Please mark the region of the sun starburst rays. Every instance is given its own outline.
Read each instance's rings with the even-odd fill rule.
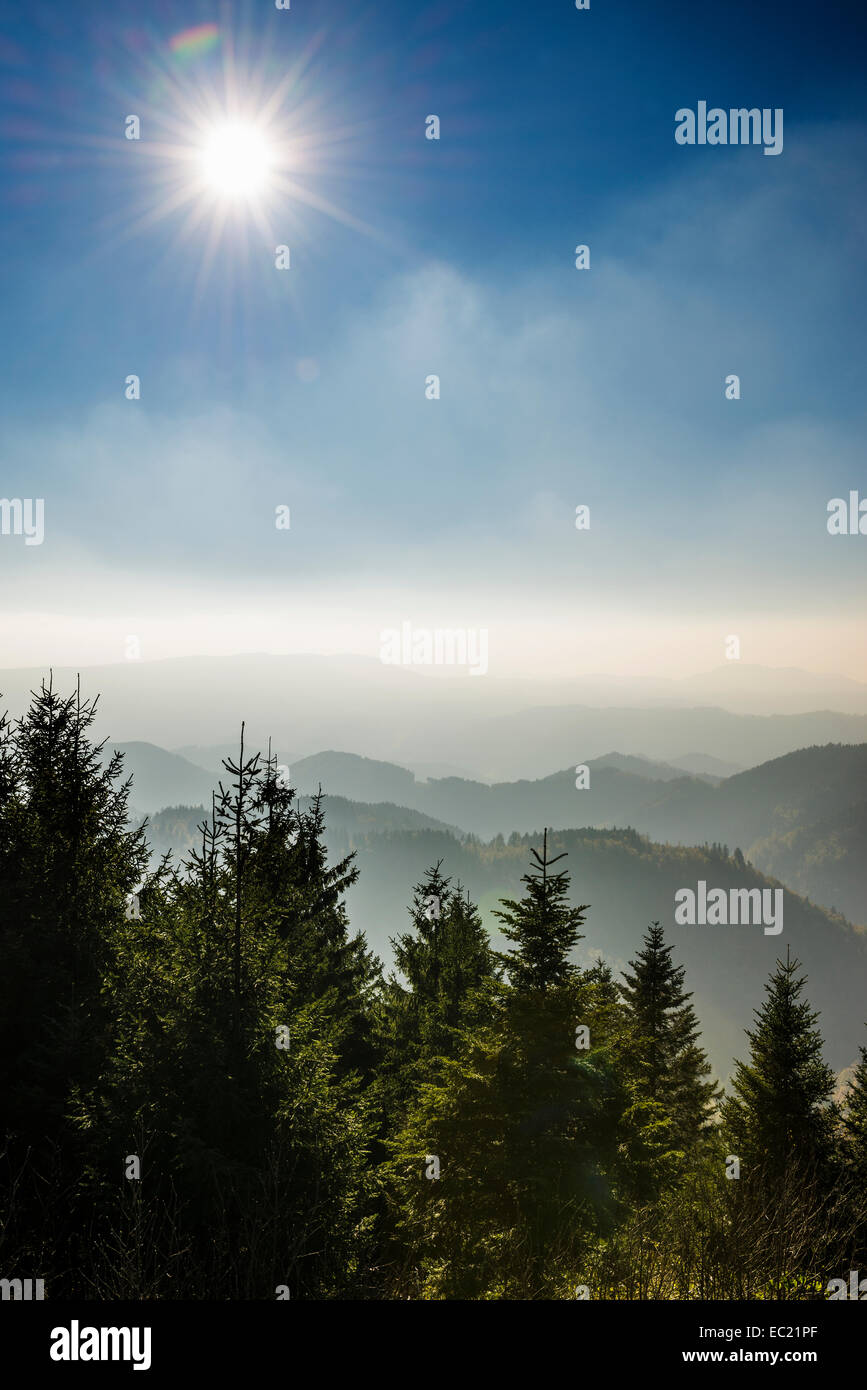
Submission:
[[[229,272],[224,253],[231,247],[233,278],[250,242],[258,241],[269,256],[290,237],[313,240],[310,215],[324,216],[373,240],[383,240],[382,234],[333,198],[334,178],[348,171],[357,179],[360,170],[347,154],[361,143],[357,126],[343,117],[326,76],[313,71],[314,44],[271,81],[268,55],[253,61],[239,57],[226,38],[217,66],[215,53],[206,65],[193,62],[185,69],[150,59],[144,71],[152,93],[142,112],[142,127],[148,131],[136,150],[141,160],[131,174],[127,148],[124,163],[132,194],[104,220],[103,234],[115,246],[154,232],[162,223],[168,228],[170,247],[180,249],[201,237],[201,252],[194,278],[194,299],[200,302],[220,263],[220,277]]]

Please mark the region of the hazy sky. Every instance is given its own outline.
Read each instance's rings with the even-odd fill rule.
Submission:
[[[739,634],[745,660],[867,677],[863,622],[867,536],[829,536],[827,501],[867,487],[864,453],[865,20],[849,6],[789,4],[764,21],[747,2],[714,7],[594,0],[586,13],[561,0],[402,3],[293,0],[290,12],[266,4],[90,3],[75,5],[6,6],[0,31],[2,163],[7,211],[0,225],[0,290],[4,303],[0,496],[45,499],[45,542],[0,534],[0,666],[122,661],[128,635],[139,636],[143,658],[195,652],[345,650],[376,655],[382,628],[412,624],[491,630],[491,672],[682,674],[720,663],[727,634]],[[259,202],[224,206],[195,189],[197,140],[229,111],[233,92],[242,115],[266,118],[281,177]],[[676,145],[675,110],[707,104],[784,109],[784,151]],[[576,244],[590,244],[590,270],[574,269]],[[122,138],[128,114],[140,116],[141,140]],[[727,374],[740,375],[741,400],[724,399]],[[276,245],[291,246],[291,270],[275,269]],[[575,530],[576,505],[590,506],[590,530]],[[440,117],[440,141],[425,140],[425,117]],[[140,376],[141,400],[124,399],[125,379]],[[441,399],[425,399],[425,378],[440,375]],[[279,505],[291,508],[291,529],[274,526]]]

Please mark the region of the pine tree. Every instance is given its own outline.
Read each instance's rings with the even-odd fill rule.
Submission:
[[[822,1178],[832,1160],[837,1110],[833,1103],[834,1073],[822,1059],[823,1039],[816,1025],[818,1015],[801,996],[806,982],[799,960],[791,960],[787,951],[786,963],[778,960],[766,986],[766,998],[756,1015],[755,1029],[746,1031],[750,1044],[750,1061],[736,1063],[731,1095],[722,1104],[722,1116],[731,1151],[740,1157],[742,1166],[763,1171],[770,1186],[790,1165]]]
[[[845,1164],[851,1176],[863,1191],[867,1188],[867,1047],[860,1047],[859,1060],[849,1081],[843,1104],[843,1132]]]
[[[350,1053],[354,1021],[365,1013],[365,1000],[350,997],[355,973],[340,892],[352,876],[328,868],[321,838],[325,822],[318,801],[309,813],[292,806],[294,793],[278,785],[272,764],[245,757],[243,745],[238,759],[226,765],[235,787],[215,802],[211,819],[202,826],[202,849],[191,855],[185,871],[163,874],[141,893],[142,920],[130,923],[113,988],[118,1002],[117,1045],[97,1092],[82,1103],[81,1124],[104,1135],[112,1152],[145,1147],[149,1200],[166,1210],[177,1200],[173,1244],[184,1251],[182,1260],[165,1245],[153,1278],[191,1297],[272,1297],[276,1284],[287,1284],[294,1295],[328,1296],[345,1291],[358,1272],[370,1220],[369,1159],[374,1133],[372,1106]]]
[[[350,934],[344,895],[359,877],[352,852],[330,866],[325,841],[325,818],[321,791],[304,810],[298,806],[293,789],[282,784],[270,751],[257,786],[256,808],[262,819],[252,839],[247,890],[257,905],[257,911],[277,934],[292,983],[293,997],[297,1006],[327,998],[329,1011],[341,1029],[340,1056],[347,1072],[357,1070],[370,1079],[378,1059],[373,1029],[374,998],[381,979],[381,962],[368,951],[362,933]]]
[[[633,1102],[622,1066],[623,1013],[613,981],[602,970],[583,975],[569,960],[586,909],[568,907],[568,874],[553,871],[546,836],[529,874],[524,899],[504,901],[498,914],[516,948],[505,957],[510,980],[490,989],[485,1018],[463,1031],[460,1051],[443,1061],[442,1074],[423,1081],[403,1127],[391,1145],[394,1158],[392,1172],[408,1266],[429,1297],[537,1297],[563,1290],[576,1275],[581,1258],[594,1234],[609,1228],[617,1213],[616,1187],[621,1169],[636,1159],[637,1115],[627,1118]],[[426,1154],[441,1164],[440,1180],[425,1178]]]
[[[512,987],[519,992],[534,990],[545,991],[576,980],[577,971],[568,957],[582,936],[580,931],[587,905],[576,908],[569,906],[567,895],[569,877],[565,871],[552,872],[552,866],[567,856],[563,853],[549,860],[546,829],[543,835],[542,853],[530,848],[535,864],[521,880],[526,886],[525,897],[520,901],[507,898],[493,914],[503,923],[503,935],[515,945],[505,958]]]
[[[673,947],[664,943],[664,930],[655,922],[645,933],[643,947],[636,960],[630,961],[621,990],[636,1036],[636,1047],[641,1055],[640,1092],[648,1101],[659,1105],[668,1125],[671,1149],[691,1154],[708,1132],[719,1091],[715,1083],[706,1079],[712,1070],[699,1044],[700,1028],[691,1000],[692,994],[684,990],[685,967],[676,967],[671,959]]]
[[[442,859],[426,871],[421,881],[414,886],[410,913],[412,929],[392,940],[395,963],[408,984],[413,1012],[420,1016],[423,1008],[438,997],[441,965],[439,950],[443,917],[447,916],[451,900],[451,880],[441,873]]]
[[[447,1048],[457,1029],[472,1025],[484,1008],[485,989],[495,982],[498,973],[495,957],[477,907],[459,882],[449,899],[446,913],[441,919],[437,942],[439,962],[436,1004],[428,1028],[428,1044],[433,1051]]]
[[[497,978],[496,960],[477,909],[459,885],[453,890],[450,879],[441,874],[442,860],[427,870],[419,883],[415,884],[410,912],[412,929],[392,940],[395,962],[402,980],[393,975],[383,991],[380,1024],[385,1054],[382,1071],[383,1104],[392,1125],[401,1118],[421,1083],[432,1079],[441,1059],[454,1056],[460,1044],[460,1031],[485,1014],[487,991]]]
[[[867,1254],[867,1047],[860,1047],[859,1059],[850,1078],[841,1105],[840,1160],[841,1176],[847,1192],[848,1205],[852,1213],[852,1225],[855,1235],[853,1243],[853,1266],[856,1259],[862,1268]]]
[[[62,1297],[66,1273],[85,1259],[87,1222],[94,1216],[83,1179],[95,1152],[74,1118],[79,1095],[92,1090],[113,1044],[113,1009],[103,986],[125,929],[126,899],[145,873],[146,855],[142,834],[128,827],[128,784],[119,783],[123,757],[116,752],[104,766],[102,748],[89,739],[97,702],[82,700],[80,690],[63,698],[44,681],[22,720],[0,724],[0,987],[0,1076],[6,1161],[15,1186],[6,1229],[6,1259],[17,1249],[52,1282],[54,1294]]]
[[[260,758],[258,754],[246,760],[244,756],[244,737],[245,725],[241,724],[239,761],[223,760],[224,769],[236,780],[234,788],[226,791],[220,782],[219,817],[227,842],[231,847],[226,856],[233,888],[232,973],[232,1042],[237,1052],[241,1047],[242,974],[242,932],[243,894],[246,883],[246,862],[250,853],[250,843],[259,825],[253,810],[253,791],[258,779]]]

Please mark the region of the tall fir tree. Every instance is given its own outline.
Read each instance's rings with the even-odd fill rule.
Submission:
[[[489,993],[487,1019],[464,1031],[461,1051],[443,1062],[443,1075],[422,1083],[406,1122],[392,1144],[394,1187],[406,1255],[405,1286],[435,1297],[537,1297],[562,1292],[577,1275],[589,1242],[617,1218],[616,1190],[623,1167],[641,1160],[635,1140],[641,1121],[622,1066],[623,1012],[609,972],[581,972],[570,959],[586,910],[568,905],[569,875],[552,867],[564,856],[549,857],[547,832],[527,876],[524,899],[503,901],[499,914],[514,948],[504,958],[509,978]],[[430,1176],[434,1158],[440,1175]]]
[[[84,1260],[92,1211],[82,1180],[95,1155],[74,1118],[78,1095],[93,1088],[113,1044],[113,1004],[103,988],[124,930],[127,898],[144,874],[147,856],[142,833],[128,828],[128,785],[120,782],[122,758],[117,752],[107,761],[91,737],[97,702],[82,699],[80,691],[62,698],[48,681],[34,694],[26,715],[14,725],[5,719],[0,728],[0,949],[5,967],[0,974],[0,1079],[7,1170],[15,1176],[6,1227],[7,1255],[39,1251],[38,1267],[58,1295],[63,1291],[59,1274]]]
[[[414,887],[410,909],[411,929],[392,940],[395,963],[402,979],[392,975],[383,990],[380,1018],[384,1052],[381,1081],[384,1108],[391,1126],[399,1122],[420,1085],[431,1079],[441,1059],[455,1056],[460,1042],[460,1030],[485,1015],[487,993],[497,979],[496,960],[477,909],[459,885],[453,890],[451,880],[442,873],[442,861],[437,861]]]
[[[242,746],[238,759],[225,765],[234,783],[221,795],[184,872],[161,873],[141,892],[141,920],[130,922],[111,989],[118,1003],[117,1045],[96,1089],[81,1101],[80,1125],[103,1136],[106,1154],[144,1151],[143,1188],[152,1214],[174,1213],[166,1230],[148,1245],[152,1284],[163,1296],[272,1297],[277,1286],[314,1298],[345,1292],[360,1275],[371,1217],[369,1156],[374,1133],[373,1106],[348,1050],[354,1012],[364,1013],[364,1000],[350,1000],[350,975],[343,968],[347,926],[340,893],[347,876],[329,870],[321,840],[323,817],[318,804],[309,814],[292,807],[292,790],[277,786],[268,763],[246,757]],[[134,1293],[141,1241],[123,1201],[112,1229],[99,1235],[124,1253]],[[106,1208],[111,1208],[111,1165],[102,1174]]]
[[[517,992],[536,990],[544,992],[575,980],[577,971],[569,956],[582,936],[580,931],[587,905],[575,908],[568,903],[569,876],[564,870],[553,872],[553,866],[565,857],[565,853],[548,858],[548,831],[543,832],[542,853],[531,847],[534,864],[529,873],[521,877],[526,889],[523,900],[505,899],[494,914],[503,924],[502,933],[513,945],[506,958],[510,982]]]
[[[766,998],[756,1014],[755,1028],[746,1031],[750,1044],[750,1061],[736,1063],[731,1092],[721,1107],[726,1134],[732,1150],[748,1169],[761,1170],[771,1189],[790,1167],[814,1174],[819,1182],[826,1179],[833,1162],[838,1111],[833,1103],[834,1073],[822,1058],[823,1040],[817,1025],[818,1015],[802,996],[807,977],[800,973],[801,963],[787,954],[785,963],[779,960],[766,985]]]
[[[665,944],[663,928],[655,922],[646,930],[641,951],[625,973],[621,991],[635,1034],[635,1046],[640,1057],[639,1091],[649,1101],[658,1105],[668,1125],[671,1148],[690,1156],[709,1133],[720,1092],[715,1082],[707,1079],[712,1069],[699,1043],[700,1027],[691,1002],[692,994],[684,989],[685,969],[672,963],[673,946]]]
[[[867,1261],[867,1047],[860,1047],[859,1059],[850,1078],[841,1103],[842,1120],[840,1138],[842,1176],[846,1182],[849,1205],[853,1215],[854,1243],[853,1260]]]
[[[279,938],[292,981],[294,997],[299,1004],[327,998],[330,1013],[341,1029],[340,1055],[346,1070],[357,1070],[369,1080],[378,1062],[373,1022],[374,999],[381,979],[381,963],[367,948],[362,933],[351,934],[344,895],[359,878],[353,852],[331,865],[325,842],[325,816],[321,792],[302,810],[292,789],[283,784],[276,761],[269,753],[257,785],[256,808],[261,820],[251,842],[247,892],[257,904],[257,912],[270,923]]]
[[[846,1166],[852,1178],[863,1190],[867,1192],[867,1047],[860,1047],[859,1060],[849,1081],[843,1100],[843,1121],[842,1125],[843,1151]]]

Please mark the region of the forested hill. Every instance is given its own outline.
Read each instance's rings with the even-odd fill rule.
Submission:
[[[862,1041],[867,985],[867,934],[855,931],[845,919],[804,899],[785,884],[783,932],[766,936],[761,926],[677,926],[674,921],[674,892],[703,880],[711,887],[767,887],[779,883],[720,849],[675,846],[656,843],[634,831],[584,828],[553,832],[552,843],[567,851],[573,902],[590,904],[585,941],[579,946],[579,960],[599,953],[618,969],[629,959],[644,928],[653,920],[661,921],[688,969],[709,1055],[719,1076],[726,1077],[760,998],[765,976],[788,947],[804,962],[826,1034],[829,1061],[838,1070],[854,1061]],[[539,834],[516,835],[487,844],[440,827],[412,823],[425,818],[399,807],[356,805],[341,798],[324,797],[325,840],[333,859],[355,847],[360,876],[346,894],[352,928],[363,930],[370,945],[386,962],[391,960],[390,939],[404,929],[411,887],[431,864],[443,860],[443,872],[462,883],[479,905],[488,930],[497,940],[497,923],[491,912],[500,897],[518,894],[530,846],[538,843]],[[204,813],[200,808],[171,808],[150,819],[148,832],[154,845],[182,852],[194,843],[194,828]]]
[[[416,782],[406,770],[339,753],[302,761],[292,770],[302,791],[310,789],[305,776],[320,778],[326,792],[380,801],[379,786],[389,786],[390,799],[482,837],[539,831],[540,826],[633,827],[657,841],[685,845],[716,842],[738,848],[764,872],[774,873],[806,896],[862,925],[867,919],[867,857],[864,853],[864,799],[867,786],[867,745],[830,744],[805,748],[724,779],[687,776],[642,759],[614,754],[587,762],[585,775],[577,778],[574,768],[536,780],[488,785],[453,777]]]
[[[332,851],[344,853],[372,833],[391,833],[397,831],[436,830],[462,837],[458,829],[419,812],[389,803],[356,803],[339,796],[322,797],[322,803],[327,809],[327,839]],[[176,862],[185,858],[190,851],[200,846],[201,836],[198,828],[209,813],[202,804],[169,806],[147,817],[147,838],[153,863],[170,850]],[[299,797],[299,808],[307,809],[312,805],[313,797]],[[145,818],[137,816],[136,821],[142,824]]]
[[[719,850],[658,845],[632,831],[582,829],[548,833],[555,852],[567,851],[573,903],[590,905],[579,960],[599,953],[618,970],[630,958],[647,923],[659,920],[687,968],[706,1047],[718,1075],[726,1077],[761,997],[765,978],[779,956],[785,959],[787,948],[802,961],[811,978],[811,998],[821,1014],[829,1062],[838,1070],[854,1061],[864,1040],[864,1021],[867,1010],[867,937],[845,921],[785,888],[783,933],[765,936],[761,926],[677,926],[674,920],[674,892],[704,880],[709,888],[768,887],[777,882]],[[512,836],[507,843],[487,845],[429,831],[369,836],[358,844],[359,879],[346,896],[353,927],[363,929],[373,949],[388,955],[387,938],[404,929],[406,886],[416,882],[426,867],[442,859],[442,871],[463,883],[479,906],[488,929],[497,940],[497,921],[490,915],[498,897],[518,895],[530,845],[539,844],[539,835]]]
[[[483,844],[394,807],[353,806],[296,797],[276,762],[248,752],[227,768],[227,789],[187,866],[149,871],[144,833],[130,824],[130,787],[118,756],[106,768],[90,737],[95,705],[43,685],[21,724],[0,719],[0,1088],[4,1121],[0,1182],[7,1186],[4,1250],[11,1272],[39,1268],[53,1296],[268,1298],[573,1297],[577,1285],[601,1297],[781,1296],[830,1289],[867,1248],[867,1048],[861,1049],[867,967],[865,939],[846,923],[765,879],[735,850],[660,846],[629,830],[546,831]],[[705,913],[678,918],[676,899],[737,890],[765,909],[744,926],[706,925]],[[164,817],[166,834],[189,834],[202,811],[176,808]],[[394,946],[387,977],[370,947]],[[836,1072],[846,1067],[851,1084],[835,1107]],[[710,1067],[730,1085],[722,1099]],[[731,1156],[744,1170],[728,1182]]]
[[[292,784],[304,795],[323,789],[327,797],[329,834],[350,847],[356,834],[399,829],[447,828],[488,838],[538,831],[541,826],[633,827],[656,841],[685,845],[715,841],[739,849],[764,872],[774,874],[802,894],[862,925],[867,919],[867,855],[863,854],[867,779],[867,744],[830,744],[802,749],[727,778],[705,774],[688,776],[681,769],[616,752],[588,762],[582,777],[572,768],[536,780],[489,784],[454,776],[418,780],[410,769],[346,753],[329,752],[298,760],[291,768]],[[132,806],[151,815],[152,846],[187,850],[192,842],[182,817],[161,807],[208,805],[219,775],[149,744],[117,745],[133,778]]]
[[[583,757],[579,741],[573,766],[536,779],[489,784],[455,776],[417,781],[408,769],[344,753],[329,753],[298,761],[292,768],[293,783],[302,792],[314,792],[320,784],[325,792],[363,801],[390,801],[415,809],[484,837],[535,830],[540,825],[632,825],[657,839],[690,844],[699,839],[739,845],[745,852],[753,842],[770,834],[823,819],[864,798],[867,785],[867,744],[829,744],[804,748],[723,779],[685,775],[682,770],[613,752],[599,758]],[[585,775],[576,778],[576,767],[586,767]]]

